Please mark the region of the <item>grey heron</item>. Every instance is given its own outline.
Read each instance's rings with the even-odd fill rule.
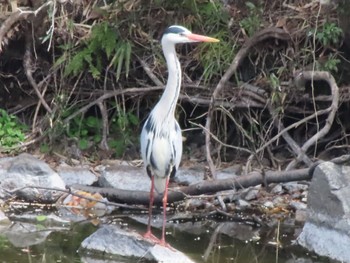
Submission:
[[[203,42],[219,42],[218,39],[196,34],[181,26],[173,25],[166,29],[161,39],[161,43],[168,69],[168,80],[164,91],[160,99],[151,112],[144,124],[141,134],[141,153],[147,173],[151,180],[150,198],[149,207],[149,216],[147,230],[144,237],[164,246],[169,246],[165,241],[166,210],[168,189],[169,178],[174,176],[180,164],[182,153],[182,140],[181,129],[175,117],[175,110],[180,91],[182,78],[181,66],[176,54],[175,45],[180,43]],[[151,229],[152,208],[154,199],[154,188],[159,194],[163,194],[163,216],[162,235],[160,240],[152,234]]]

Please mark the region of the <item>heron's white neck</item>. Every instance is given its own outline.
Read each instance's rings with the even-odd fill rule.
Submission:
[[[179,60],[178,60],[174,44],[171,43],[163,45],[163,52],[167,63],[168,71],[168,80],[164,91],[160,99],[155,108],[155,111],[157,108],[157,116],[162,116],[163,120],[168,117],[173,117],[175,110],[180,91],[182,78],[181,67]]]

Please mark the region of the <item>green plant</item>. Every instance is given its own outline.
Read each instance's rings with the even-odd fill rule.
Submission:
[[[78,139],[78,147],[82,150],[86,150],[89,146],[89,142],[91,141],[94,143],[99,143],[101,140],[101,120],[96,117],[92,116],[85,117],[87,118],[76,117],[72,119],[67,128],[67,133],[68,137]]]
[[[248,16],[240,21],[239,24],[243,30],[247,33],[248,36],[252,36],[260,27],[262,22],[262,17],[263,9],[260,7],[251,2],[246,2],[246,5],[248,9]]]
[[[342,62],[341,61],[337,56],[336,54],[330,54],[328,57],[328,58],[322,66],[321,64],[321,69],[327,71],[335,73],[339,72],[338,71],[338,64]]]
[[[126,78],[128,75],[132,49],[132,45],[130,41],[122,39],[117,30],[109,25],[108,22],[103,22],[92,27],[90,38],[86,42],[84,47],[76,52],[71,56],[70,51],[72,47],[68,44],[60,47],[64,52],[62,56],[56,61],[55,66],[59,65],[68,59],[69,61],[65,69],[64,76],[76,76],[86,69],[90,72],[95,79],[99,79],[102,72],[104,63],[103,59],[105,58],[109,61],[109,65],[113,67],[116,71],[116,75],[117,81],[120,77],[124,67]]]
[[[16,116],[8,114],[5,110],[1,109],[0,110],[0,146],[6,148],[10,148],[25,140],[25,133],[24,133],[27,129],[27,127],[21,123],[20,122]]]
[[[115,150],[116,156],[120,157],[125,151],[128,145],[134,144],[138,139],[138,133],[137,128],[139,125],[139,120],[136,115],[131,112],[125,112],[117,109],[117,113],[112,119],[110,133],[113,137],[109,142],[109,146]]]
[[[338,27],[335,23],[330,23],[326,22],[323,26],[321,30],[316,33],[316,39],[321,42],[322,45],[326,47],[327,46],[334,44],[338,44],[341,38],[343,33],[342,29]]]

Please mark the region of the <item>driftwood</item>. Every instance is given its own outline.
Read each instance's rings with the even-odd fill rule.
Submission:
[[[244,176],[240,176],[234,179],[230,179],[210,181],[204,181],[190,186],[182,187],[170,188],[168,194],[168,202],[171,203],[183,200],[191,196],[199,196],[203,194],[216,193],[221,191],[245,188],[261,184],[266,181],[267,184],[306,180],[310,180],[312,175],[307,168],[295,170],[279,172],[273,171],[266,171],[264,177],[261,173],[255,172]],[[149,192],[143,191],[134,191],[111,188],[103,188],[87,186],[76,184],[71,185],[72,188],[89,192],[97,192],[104,196],[108,197],[109,200],[114,202],[130,204],[142,204],[147,205],[149,202]],[[162,204],[162,196],[158,194],[155,198],[155,204]]]

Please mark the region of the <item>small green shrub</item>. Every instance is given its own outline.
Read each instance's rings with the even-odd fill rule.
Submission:
[[[328,22],[324,24],[321,30],[316,33],[316,38],[324,47],[329,46],[333,44],[338,44],[343,34],[343,33],[342,29],[338,27],[335,23],[328,23]]]
[[[1,109],[0,110],[0,143],[1,147],[8,148],[10,148],[17,145],[25,140],[25,133],[24,133],[27,129],[27,127],[21,123],[20,122],[17,117],[13,115],[9,115],[5,110]]]
[[[59,65],[68,59],[69,61],[65,69],[64,76],[76,76],[86,69],[88,70],[95,79],[99,79],[102,73],[105,64],[103,59],[107,59],[112,67],[113,66],[116,71],[116,78],[119,79],[122,73],[122,69],[124,69],[126,78],[128,76],[132,50],[132,45],[130,41],[122,39],[119,35],[117,30],[112,27],[106,21],[96,25],[92,28],[90,37],[86,42],[84,47],[73,54],[70,54],[72,48],[68,45],[60,47],[64,50],[64,54],[56,61],[55,66]]]
[[[341,61],[337,56],[336,54],[330,54],[328,57],[328,58],[322,66],[321,64],[321,69],[327,71],[331,72],[332,73],[338,73],[338,64],[342,62]]]
[[[90,147],[89,146],[89,142],[98,143],[100,142],[102,137],[101,134],[101,120],[96,117],[92,116],[89,116],[85,118],[82,118],[78,116],[78,117],[73,118],[69,125],[68,124],[67,133],[68,137],[77,139],[78,141],[78,146],[81,150],[85,150]]]
[[[128,146],[137,143],[139,139],[139,136],[137,128],[139,125],[139,121],[138,117],[131,112],[118,111],[116,115],[112,119],[110,130],[111,138],[108,143],[110,147],[114,149],[117,157],[121,157],[125,151]]]

